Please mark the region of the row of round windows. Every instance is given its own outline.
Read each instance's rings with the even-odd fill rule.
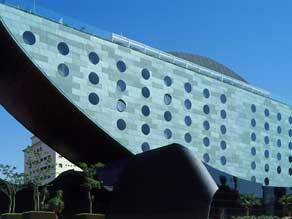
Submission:
[[[257,108],[255,104],[252,104],[251,107],[251,111],[252,113],[256,113],[257,112]],[[264,111],[265,118],[266,117],[270,117],[270,110],[266,108]],[[277,116],[277,120],[280,121],[282,120],[282,114],[279,112],[278,111],[276,118]],[[289,124],[292,125],[292,117],[291,115],[288,119]]]

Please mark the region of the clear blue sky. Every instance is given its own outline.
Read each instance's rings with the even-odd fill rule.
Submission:
[[[36,7],[41,6],[96,26],[103,29],[120,34],[162,50],[169,51],[183,51],[207,56],[220,62],[237,72],[252,84],[268,90],[274,94],[286,99],[292,104],[291,84],[292,80],[292,30],[291,26],[292,16],[292,1],[288,0],[275,1],[269,0],[246,0],[242,1],[228,0],[150,0],[145,1],[129,0],[118,1],[114,0],[99,1],[95,0],[70,1],[66,0],[36,0]],[[22,170],[23,162],[23,155],[21,150],[30,143],[30,133],[19,124],[0,107],[0,163],[7,163],[18,166]],[[24,0],[16,0],[20,3]]]

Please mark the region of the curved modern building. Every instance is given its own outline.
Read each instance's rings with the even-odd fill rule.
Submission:
[[[292,107],[271,98],[269,93],[250,84],[242,77],[220,63],[201,56],[177,52],[166,53],[115,34],[106,39],[30,13],[0,4],[1,26],[1,51],[2,55],[0,81],[0,102],[20,122],[49,145],[73,162],[84,160],[91,162],[99,160],[109,162],[175,143],[185,146],[198,158],[213,168],[244,180],[256,182],[265,186],[292,187]]]

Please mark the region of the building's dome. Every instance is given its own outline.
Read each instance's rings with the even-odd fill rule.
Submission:
[[[191,62],[210,69],[223,74],[241,81],[247,83],[247,81],[233,71],[228,68],[225,66],[209,58],[198,55],[190,54],[191,53],[177,52],[168,52],[171,54],[177,57]]]

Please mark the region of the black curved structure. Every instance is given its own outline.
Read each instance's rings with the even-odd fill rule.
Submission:
[[[159,149],[149,151],[143,154],[137,155],[129,160],[122,174],[119,182],[114,192],[113,197],[107,217],[109,219],[195,219],[206,219],[209,215],[210,206],[213,196],[217,190],[217,186],[204,165],[191,154],[189,150],[177,144],[173,144]]]

